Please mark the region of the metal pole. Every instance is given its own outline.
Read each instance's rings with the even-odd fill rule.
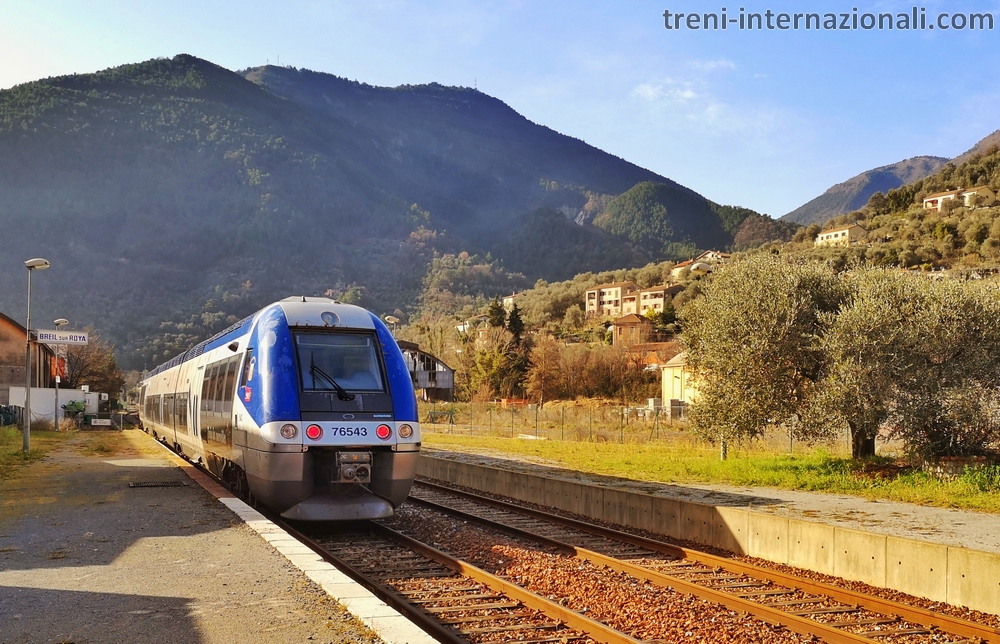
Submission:
[[[57,351],[56,356],[56,370],[57,372],[55,376],[55,390],[54,397],[55,395],[54,412],[54,430],[59,432],[59,423],[58,412],[59,408],[58,399],[58,395],[60,379],[59,370],[59,356]]]
[[[561,440],[565,441],[565,405],[561,409]]]
[[[515,411],[515,407],[512,403],[511,408],[511,437],[514,438],[515,434],[514,424],[515,420],[514,415]]]
[[[620,410],[620,441],[623,445],[624,441],[624,425],[625,409],[623,406]]]
[[[589,439],[592,443],[593,439],[593,408],[591,405],[590,409],[589,422],[589,432],[590,434]]]
[[[492,405],[488,403],[488,429],[489,435],[492,435]]]
[[[539,406],[537,403],[535,406],[535,437],[537,440],[538,436],[538,422]]]
[[[26,336],[26,358],[25,369],[26,373],[25,384],[25,396],[23,426],[23,452],[27,454],[30,450],[30,426],[31,410],[30,401],[31,379],[31,365],[30,310],[31,288],[31,274],[32,270],[29,266],[28,270],[27,293]]]

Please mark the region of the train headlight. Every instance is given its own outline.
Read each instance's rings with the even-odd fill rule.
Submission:
[[[399,437],[405,439],[410,438],[413,434],[413,429],[409,424],[404,424],[398,427],[398,433]]]
[[[388,425],[382,424],[376,428],[376,435],[379,439],[383,440],[387,440],[391,437],[392,433],[391,429]]]
[[[280,434],[283,438],[287,439],[291,439],[296,436],[298,431],[296,426],[292,424],[284,424],[280,429]]]
[[[312,424],[307,427],[306,432],[307,437],[313,440],[317,440],[322,437],[323,432],[322,428],[318,425]]]

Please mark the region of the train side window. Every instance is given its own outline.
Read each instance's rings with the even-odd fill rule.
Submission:
[[[188,425],[187,420],[188,393],[177,394],[175,401],[175,422],[178,430],[183,430],[186,434]]]
[[[222,411],[224,415],[228,415],[232,413],[233,400],[235,393],[236,372],[239,368],[239,356],[234,356],[227,361],[226,375],[223,388],[221,392],[223,397],[222,404],[223,404]]]
[[[211,388],[211,366],[206,366],[203,372],[201,395],[201,403],[200,407],[202,412],[208,412],[210,409],[209,405],[210,399],[209,395]]]
[[[168,394],[164,396],[164,400],[163,413],[164,417],[163,424],[173,429],[174,413],[174,394]]]
[[[243,362],[243,367],[239,384],[241,388],[246,386],[248,381],[251,379],[251,372],[256,362],[252,360],[253,354],[253,348],[251,347],[246,350]]]
[[[218,384],[219,364],[217,363],[212,365],[208,374],[208,389],[204,396],[204,398],[208,411],[214,414],[217,410],[215,402],[217,398],[216,393],[218,389]]]

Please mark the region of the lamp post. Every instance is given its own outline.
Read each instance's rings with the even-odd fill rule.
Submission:
[[[30,450],[30,430],[31,410],[30,399],[32,366],[31,361],[31,336],[30,313],[31,285],[31,270],[43,270],[50,267],[50,262],[43,258],[33,258],[24,262],[28,271],[27,292],[26,337],[26,369],[25,400],[23,426],[23,452],[27,454]]]
[[[55,363],[56,367],[54,401],[54,427],[57,432],[60,426],[59,421],[59,400],[58,395],[60,380],[60,375],[61,369],[59,360],[60,358],[60,349],[62,345],[56,345],[56,358]],[[53,321],[57,329],[68,324],[68,320],[61,318]]]

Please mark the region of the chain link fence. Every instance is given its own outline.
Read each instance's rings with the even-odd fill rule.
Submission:
[[[712,444],[693,435],[684,419],[684,409],[654,408],[609,404],[596,401],[576,402],[557,401],[543,405],[500,403],[418,403],[422,431],[471,436],[586,442],[644,443],[664,440],[681,441],[706,447]],[[810,450],[819,445],[834,454],[850,454],[850,437],[848,431],[830,440],[808,445],[795,440],[780,428],[775,428],[753,444],[754,449],[779,453],[793,453]]]
[[[591,442],[643,442],[663,438],[684,428],[684,420],[670,418],[669,411],[661,408],[652,409],[644,407],[593,404],[553,403],[543,405],[529,404],[477,403],[453,403],[446,405],[420,404],[421,425],[426,431],[482,436]]]

